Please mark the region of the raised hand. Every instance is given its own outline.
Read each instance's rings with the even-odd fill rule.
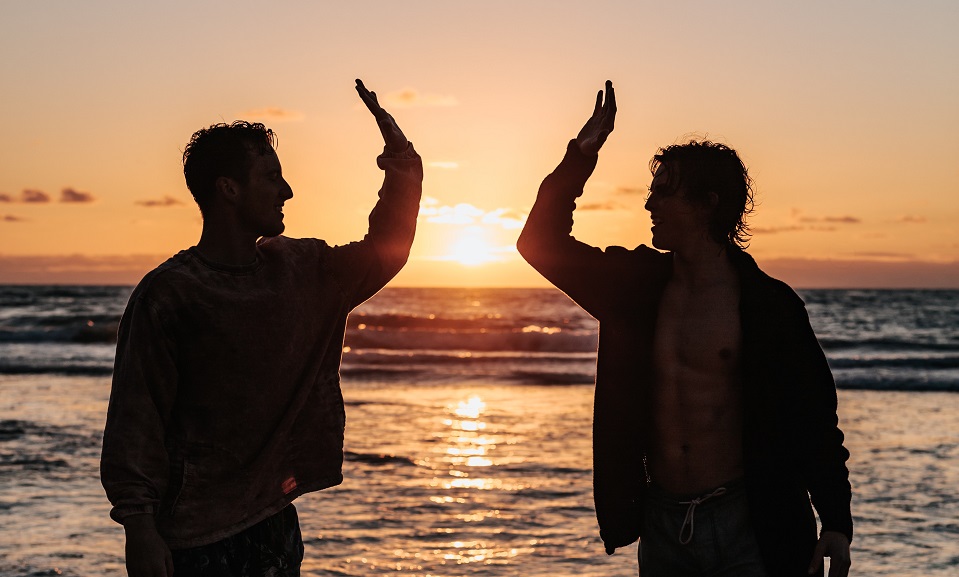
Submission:
[[[374,116],[384,140],[385,145],[388,152],[398,153],[406,150],[409,144],[408,140],[396,123],[395,119],[379,105],[375,92],[368,90],[360,79],[356,79],[356,89],[361,99]]]
[[[609,134],[613,131],[616,112],[615,94],[611,81],[607,80],[605,84],[605,103],[603,98],[604,94],[602,90],[598,92],[593,113],[577,136],[576,141],[581,152],[586,155],[596,155],[605,142]]]

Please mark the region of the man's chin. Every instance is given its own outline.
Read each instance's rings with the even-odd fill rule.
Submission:
[[[264,231],[261,238],[272,238],[280,235],[285,231],[285,226],[281,224],[279,227],[275,227],[269,230]]]
[[[665,241],[660,237],[654,235],[651,241],[652,246],[657,249],[667,251],[671,250],[669,243]]]

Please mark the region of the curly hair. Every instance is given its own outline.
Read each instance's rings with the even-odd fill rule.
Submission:
[[[677,190],[681,187],[690,201],[710,206],[710,193],[716,193],[718,202],[713,208],[709,224],[709,237],[721,244],[731,244],[743,249],[748,246],[749,230],[744,218],[754,211],[754,199],[753,182],[746,167],[735,150],[725,145],[707,140],[692,139],[683,144],[675,144],[659,149],[650,161],[649,168],[653,176],[662,165],[674,167],[680,181],[675,184]]]
[[[185,179],[188,187],[203,214],[209,206],[214,193],[216,180],[222,176],[232,178],[242,183],[248,182],[249,174],[252,164],[251,152],[261,155],[271,152],[276,148],[277,140],[275,133],[261,123],[254,123],[238,120],[230,124],[220,123],[199,130],[194,133],[183,152],[182,160]]]

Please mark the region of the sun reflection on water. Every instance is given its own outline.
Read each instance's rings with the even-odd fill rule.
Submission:
[[[486,403],[482,401],[478,395],[473,395],[466,401],[460,401],[454,412],[457,416],[474,419],[478,418],[480,413],[486,408]]]
[[[472,394],[463,400],[455,401],[446,406],[447,414],[440,420],[445,430],[434,435],[443,442],[436,450],[440,455],[436,464],[445,463],[446,467],[435,467],[431,485],[437,492],[429,501],[452,507],[448,526],[435,528],[435,532],[461,535],[465,532],[486,531],[487,523],[501,523],[511,515],[489,506],[490,500],[497,500],[491,493],[511,493],[527,489],[528,485],[503,476],[497,467],[516,462],[513,456],[497,457],[497,446],[509,446],[514,442],[498,430],[502,425],[489,418],[487,403],[478,395]],[[447,563],[479,565],[507,565],[513,563],[515,557],[529,550],[504,547],[499,543],[465,540],[461,538],[443,544],[432,552]]]

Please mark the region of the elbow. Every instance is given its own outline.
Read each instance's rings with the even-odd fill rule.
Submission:
[[[522,257],[529,262],[531,258],[535,258],[536,246],[533,235],[530,233],[528,228],[524,228],[517,239],[516,246],[517,250]]]

